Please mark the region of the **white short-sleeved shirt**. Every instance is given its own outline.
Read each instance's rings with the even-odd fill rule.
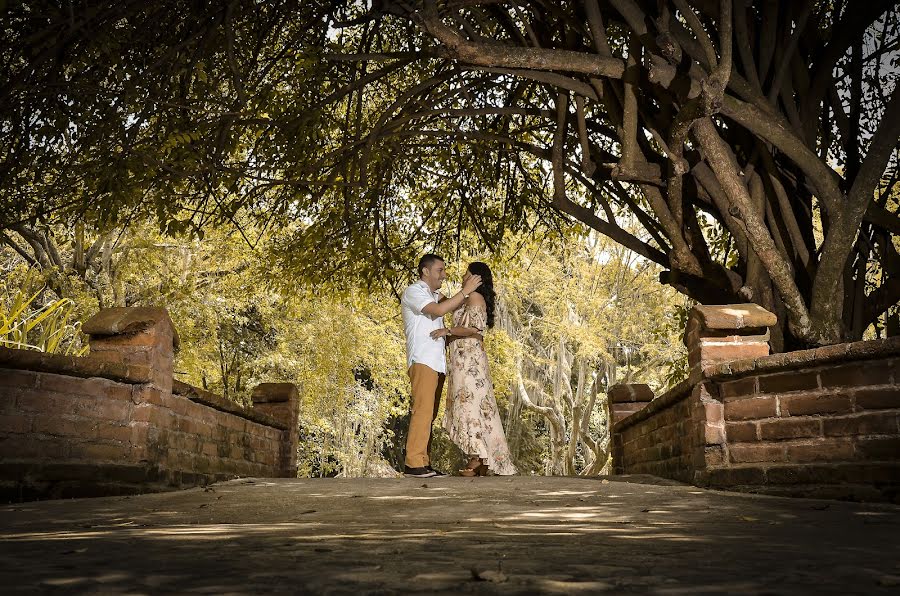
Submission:
[[[421,311],[427,304],[439,302],[439,293],[431,291],[430,287],[422,280],[407,287],[402,296],[401,307],[407,346],[407,361],[408,369],[414,363],[420,363],[428,366],[439,373],[446,374],[445,351],[445,337],[435,339],[430,336],[430,332],[444,327],[443,317],[425,314]]]

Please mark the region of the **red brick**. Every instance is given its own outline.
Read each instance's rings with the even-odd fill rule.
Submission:
[[[851,481],[863,483],[870,483],[889,484],[896,485],[900,476],[900,462],[863,462],[852,470]]]
[[[831,464],[805,464],[778,466],[774,466],[768,469],[766,473],[768,482],[774,484],[836,484],[847,483],[870,484],[896,484],[900,474],[900,465],[896,462],[874,463],[863,462],[851,463],[838,462]]]
[[[102,335],[92,336],[90,340],[91,350],[92,355],[96,351],[121,351],[133,347],[154,347],[161,346],[164,350],[171,341],[170,334],[161,333],[155,329],[151,328],[141,332],[124,334],[110,335]],[[169,350],[171,351],[171,346],[169,344]]]
[[[776,419],[774,420],[764,421],[760,422],[760,437],[764,440],[775,440],[801,438],[822,436],[821,421],[817,419]]]
[[[82,378],[70,376],[46,373],[41,375],[38,384],[39,388],[45,391],[51,391],[63,394],[90,395],[100,395],[105,390],[105,386],[112,382],[108,380],[99,378]]]
[[[758,380],[759,384],[759,392],[763,394],[782,393],[803,390],[817,389],[819,385],[817,372],[814,371],[810,372],[790,372],[760,376]]]
[[[134,385],[114,382],[107,385],[104,391],[103,396],[109,399],[127,401],[132,402]]]
[[[713,305],[697,305],[692,308],[689,318],[688,328],[695,328],[725,330],[741,330],[745,333],[755,333],[758,328],[764,329],[777,323],[777,316],[758,305],[751,303],[743,304]]]
[[[194,465],[192,471],[203,473],[209,473],[214,471],[216,466],[214,465],[220,460],[203,455],[198,455],[193,459]]]
[[[127,445],[111,444],[93,443],[79,443],[70,445],[70,450],[72,457],[82,459],[104,461],[117,461],[128,460],[130,453],[130,447]]]
[[[64,440],[56,438],[26,435],[22,437],[0,438],[0,459],[28,459],[33,458],[50,460],[65,458],[68,453],[68,443]]]
[[[728,452],[729,458],[732,463],[778,462],[786,462],[784,446],[759,443],[756,444],[744,444],[728,445]]]
[[[170,410],[162,408],[154,408],[151,412],[149,422],[159,427],[168,429],[174,427],[176,417]]]
[[[145,385],[143,386],[135,386],[133,390],[133,401],[137,404],[150,404],[158,406],[162,406],[164,397],[166,394],[157,389]]]
[[[752,442],[759,441],[758,434],[757,424],[752,422],[746,423],[726,423],[725,427],[727,440],[729,443],[736,442]]]
[[[16,404],[17,397],[23,390],[6,387],[0,385],[0,413],[7,414],[14,414],[18,412]]]
[[[128,427],[132,433],[128,439],[132,444],[137,445],[148,444],[151,439],[150,427],[146,424],[141,423],[139,424],[132,424]]]
[[[121,442],[130,443],[133,432],[131,427],[127,426],[110,424],[101,422],[95,426],[94,435],[96,438]]]
[[[850,413],[853,408],[852,399],[846,395],[830,395],[804,394],[806,395],[779,396],[779,409],[781,416],[794,416],[824,414],[831,414]]]
[[[236,430],[241,431],[245,430],[246,426],[246,420],[238,416],[229,416],[225,419],[225,423],[228,428]]]
[[[821,371],[821,381],[823,387],[862,387],[876,385],[890,385],[894,366],[889,360],[879,362],[855,362],[826,368]]]
[[[853,393],[857,409],[900,409],[900,387],[889,387],[878,389],[869,388],[861,389]]]
[[[724,404],[724,415],[726,421],[749,420],[767,418],[776,416],[776,401],[774,397],[758,397],[735,400],[726,400]]]
[[[765,483],[766,479],[765,473],[761,467],[755,466],[745,466],[740,467],[736,467],[714,468],[706,471],[703,475],[703,483],[709,486],[718,487],[723,487],[749,485],[761,485]]]
[[[89,438],[92,434],[96,422],[78,417],[74,418],[51,414],[35,415],[33,427],[35,433],[61,436]]]
[[[704,424],[705,445],[716,445],[725,443],[725,432],[724,427],[708,424]]]
[[[32,427],[32,420],[31,416],[22,414],[10,414],[8,415],[0,415],[0,432],[5,433],[14,433],[18,434],[30,432]]]
[[[860,439],[857,444],[857,454],[859,458],[874,460],[900,460],[900,436],[896,437],[870,438]]]
[[[218,425],[219,417],[218,415],[219,413],[211,408],[205,407],[199,407],[197,414],[198,418],[204,422],[213,426]]]
[[[132,363],[127,366],[127,376],[129,380],[146,383],[153,381],[154,371],[151,366],[142,364],[136,364]]]
[[[819,462],[832,462],[847,461],[853,459],[854,453],[854,447],[851,440],[841,440],[830,439],[808,443],[787,446],[788,460],[794,463]]]
[[[203,443],[201,438],[187,433],[177,433],[177,440],[176,444],[179,449],[190,451],[195,451],[199,449]]]
[[[102,420],[120,421],[125,422],[131,418],[132,405],[130,401],[125,402],[116,400],[106,399],[97,399],[92,407],[86,409],[95,418]]]
[[[719,342],[715,339],[710,340],[704,339],[700,345],[690,350],[689,359],[692,363],[700,362],[703,367],[714,363],[757,358],[769,355],[769,344],[762,342],[745,343]]]
[[[703,413],[705,420],[709,422],[720,423],[724,420],[724,405],[720,402],[703,403]]]
[[[61,413],[65,408],[65,401],[63,397],[58,394],[49,393],[38,390],[31,390],[26,393],[20,394],[17,398],[17,407],[19,411],[42,412],[52,412]]]
[[[898,415],[891,412],[886,411],[882,412],[873,412],[824,420],[824,432],[826,436],[866,435],[877,434],[898,434]]]
[[[131,416],[131,420],[135,422],[141,422],[145,423],[150,421],[151,419],[152,412],[157,409],[155,406],[144,403],[141,403],[134,406]]]
[[[751,377],[739,380],[724,382],[719,387],[719,393],[722,398],[733,397],[740,397],[753,395],[757,393],[757,377]]]
[[[796,464],[794,465],[773,466],[766,471],[767,482],[773,484],[826,484],[844,482],[850,469],[828,464]]]
[[[22,388],[29,389],[35,387],[39,373],[28,371],[0,368],[0,386]]]

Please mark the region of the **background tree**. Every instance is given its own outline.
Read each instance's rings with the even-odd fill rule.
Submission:
[[[373,11],[347,9],[348,24],[370,33],[354,53],[330,58],[366,61],[372,71],[359,67],[369,78],[406,59],[430,68],[391,95],[397,98],[366,131],[366,150],[355,153],[350,168],[365,187],[374,182],[366,172],[387,170],[370,148],[378,145],[386,155],[414,153],[400,147],[470,141],[494,168],[493,179],[501,186],[514,176],[541,185],[520,163],[524,153],[539,161],[554,185],[547,203],[668,269],[662,280],[702,302],[755,301],[780,314],[789,345],[830,343],[856,337],[900,300],[897,249],[897,142],[900,131],[900,92],[896,91],[898,12],[895,2],[796,2],[587,0],[583,3],[505,2],[377,3]],[[405,48],[369,42],[405,25],[416,27]],[[635,214],[646,228],[647,241],[630,234],[620,223],[624,211]],[[479,171],[476,165],[462,158],[455,165],[463,171]]]
[[[165,306],[174,321],[182,343],[175,360],[175,378],[248,405],[251,389],[261,381],[290,381],[301,387],[302,472],[307,475],[385,475],[389,470],[381,458],[382,447],[394,439],[385,421],[406,411],[405,346],[395,301],[389,293],[348,293],[320,292],[306,285],[280,285],[272,282],[268,235],[261,236],[259,250],[250,249],[234,226],[211,227],[202,241],[188,234],[162,235],[150,226],[135,222],[128,228],[112,229],[104,261],[88,267],[85,280],[54,265],[35,264],[8,246],[0,247],[0,346],[77,354],[87,352],[87,341],[79,332],[80,324],[102,306]],[[50,225],[41,232],[47,243],[55,247],[61,263],[70,264],[77,244],[66,240],[69,231]],[[59,279],[62,298],[48,286]],[[370,371],[361,385],[359,372],[363,370]],[[91,240],[95,233],[86,228],[85,237]],[[241,221],[244,231],[257,230]]]
[[[532,431],[528,413],[537,414],[548,444],[542,462],[542,473],[597,475],[605,469],[610,457],[608,388],[619,382],[648,382],[658,394],[683,379],[686,354],[681,339],[684,324],[679,320],[676,291],[656,283],[659,268],[599,234],[578,236],[552,250],[545,244],[530,244],[505,275],[498,324],[509,341],[514,376],[507,381],[509,410],[507,430],[513,453],[526,460],[529,453],[518,448]]]
[[[65,10],[49,2],[7,4],[1,42],[14,50],[1,58],[0,212],[5,226],[86,213],[93,221],[114,222],[149,213],[173,233],[254,216],[261,230],[298,223],[280,248],[285,271],[312,279],[402,284],[401,267],[425,247],[452,247],[462,230],[474,231],[487,246],[498,246],[504,235],[572,217],[665,268],[662,281],[705,303],[753,300],[779,314],[776,349],[857,339],[870,327],[879,335],[898,332],[897,141],[900,131],[900,96],[896,90],[899,15],[895,2],[720,0],[589,0],[573,3],[448,0],[441,2],[245,2],[222,3],[71,2]],[[623,224],[634,214],[645,230],[637,236]]]

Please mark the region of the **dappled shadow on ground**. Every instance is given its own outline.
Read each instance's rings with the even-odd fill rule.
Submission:
[[[725,494],[641,477],[625,482],[597,479],[511,478],[400,480],[241,480],[190,491],[136,497],[35,503],[0,508],[0,582],[18,589],[99,591],[306,592],[344,594],[423,592],[549,593],[646,592],[665,594],[732,593],[887,593],[900,587],[899,507]]]

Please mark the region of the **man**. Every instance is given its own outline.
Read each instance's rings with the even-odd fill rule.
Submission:
[[[446,278],[444,259],[434,254],[425,254],[418,263],[419,281],[409,286],[403,293],[401,304],[407,347],[407,366],[412,388],[411,415],[407,440],[404,473],[407,477],[426,478],[442,475],[430,466],[430,446],[432,425],[438,411],[441,393],[446,373],[445,340],[443,336],[433,337],[433,332],[444,327],[443,316],[461,306],[470,293],[481,285],[481,276],[473,275],[467,279],[461,291],[448,299],[438,292]]]

